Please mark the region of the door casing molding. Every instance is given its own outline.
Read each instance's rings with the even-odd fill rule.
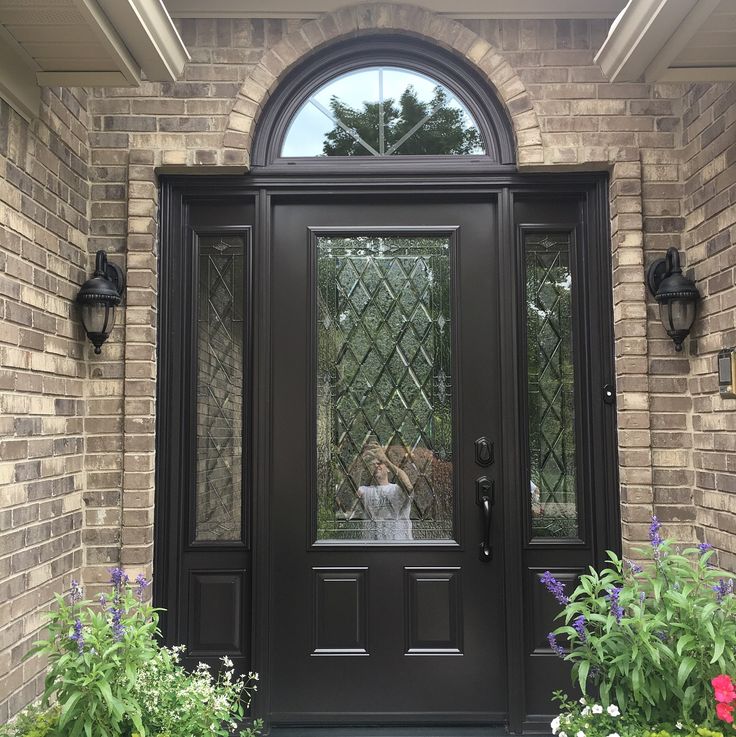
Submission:
[[[597,288],[585,297],[586,314],[576,316],[586,333],[585,386],[592,392],[614,382],[612,294],[607,179],[606,174],[520,174],[503,172],[481,175],[456,172],[408,175],[401,173],[320,175],[306,174],[256,173],[246,176],[161,176],[161,246],[159,258],[159,340],[158,349],[154,602],[172,609],[161,621],[166,640],[174,644],[184,635],[181,593],[181,545],[177,538],[178,510],[174,496],[187,429],[178,430],[173,409],[186,391],[179,370],[182,346],[171,340],[183,326],[171,293],[176,289],[177,257],[182,245],[190,245],[193,228],[218,229],[252,227],[252,358],[249,375],[252,400],[248,424],[252,446],[245,455],[253,460],[250,472],[250,543],[243,552],[242,567],[250,575],[248,600],[251,604],[249,635],[250,669],[268,673],[268,638],[264,636],[269,620],[269,552],[272,541],[269,534],[271,345],[270,335],[271,303],[278,296],[270,294],[270,216],[273,201],[323,201],[327,207],[336,198],[355,200],[381,195],[424,199],[434,197],[497,198],[501,247],[499,290],[515,290],[518,223],[514,222],[514,202],[564,198],[577,201],[579,235]],[[606,549],[620,550],[620,541],[615,406],[605,404],[600,395],[584,397],[586,432],[594,427],[593,443],[579,452],[590,453],[588,477],[580,475],[581,482],[593,483],[588,498],[593,509],[583,510],[586,536],[577,553],[557,541],[524,543],[526,522],[522,495],[509,495],[504,508],[504,530],[518,533],[504,535],[504,595],[507,621],[509,705],[508,724],[511,731],[538,731],[546,726],[547,715],[531,713],[526,704],[529,647],[528,590],[519,595],[529,570],[542,566],[562,570],[602,564]],[[515,440],[503,460],[504,490],[524,488],[519,399],[525,390],[516,348],[520,332],[520,303],[501,298],[499,321],[502,393],[501,424]],[[258,692],[253,706],[256,714],[270,714],[268,687]]]

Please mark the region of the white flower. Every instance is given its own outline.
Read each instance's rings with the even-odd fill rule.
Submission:
[[[551,729],[553,734],[557,734],[558,729],[559,730],[561,721],[559,716],[553,719],[550,724]]]
[[[675,727],[679,730],[683,729],[683,724],[679,721],[677,721]]]
[[[613,717],[618,717],[621,713],[618,706],[613,704],[612,704],[608,706],[606,710],[609,715]]]
[[[603,712],[603,708],[600,704],[596,704],[592,706],[591,710],[593,714],[602,714]]]
[[[223,665],[227,668],[231,668],[233,667],[233,663],[231,659],[227,656],[223,656],[222,659]]]
[[[568,737],[566,733],[563,731],[561,731],[558,736],[559,737]]]
[[[576,737],[586,737],[586,735],[584,731],[580,730],[576,733]]]
[[[591,712],[591,710],[589,706],[585,706],[581,711],[581,715],[584,716],[588,716]]]
[[[617,733],[615,732],[610,734],[606,737],[619,737],[621,736]]]
[[[587,704],[586,703],[586,701],[585,697],[581,697],[579,700],[579,703],[583,705]]]

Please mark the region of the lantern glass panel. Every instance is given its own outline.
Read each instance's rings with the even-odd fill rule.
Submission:
[[[82,320],[85,331],[89,334],[108,334],[113,330],[115,319],[115,307],[98,303],[89,303],[82,306]]]
[[[682,299],[673,299],[672,301],[660,303],[660,317],[665,327],[668,332],[681,331],[689,331],[694,321],[696,305],[694,301]]]

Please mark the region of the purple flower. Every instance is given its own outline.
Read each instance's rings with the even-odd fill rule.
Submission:
[[[99,602],[100,606],[104,609],[105,608],[107,604],[107,600],[105,595],[104,594],[100,594],[99,598]]]
[[[628,564],[631,574],[635,575],[642,572],[643,568],[632,560],[627,559],[626,562]]]
[[[110,610],[112,617],[111,625],[113,634],[113,638],[115,642],[120,642],[123,638],[125,634],[125,628],[121,621],[123,612],[120,607],[112,607]]]
[[[76,580],[72,579],[71,583],[70,596],[70,600],[73,605],[81,601],[83,597],[83,593],[81,588]]]
[[[621,590],[619,587],[612,587],[609,591],[609,593],[606,597],[610,604],[610,608],[611,612],[615,618],[617,623],[621,623],[624,614],[624,610],[619,601]]]
[[[554,634],[550,632],[547,637],[549,645],[552,651],[559,657],[564,658],[565,656],[565,652],[563,647],[559,645]]]
[[[666,632],[660,630],[654,633],[655,635],[660,641],[665,642],[667,641],[667,636]]]
[[[142,601],[144,589],[150,585],[150,581],[146,580],[142,574],[138,574],[135,579],[137,586],[135,594],[139,601]]]
[[[81,620],[78,617],[75,622],[73,632],[70,636],[70,639],[77,644],[78,652],[81,654],[84,648],[83,627]]]
[[[716,599],[719,604],[721,604],[726,596],[732,595],[734,592],[734,582],[732,578],[727,581],[724,579],[720,579],[717,585],[713,586],[712,589],[716,594]]]
[[[646,593],[643,591],[642,590],[639,594],[640,605],[641,604],[643,604],[646,599]]]
[[[585,627],[586,623],[586,619],[584,615],[580,615],[573,621],[572,625],[582,643],[585,643],[587,639],[587,633]]]
[[[705,554],[707,552],[713,548],[713,547],[710,543],[706,542],[703,542],[698,545],[698,549],[701,555]]]
[[[553,576],[550,571],[545,571],[540,578],[541,583],[544,584],[548,591],[554,595],[558,603],[563,606],[567,605],[570,600],[565,594],[565,586]]]
[[[653,547],[656,552],[663,542],[660,532],[662,526],[657,517],[653,515],[649,531],[649,537],[652,548]]]
[[[128,584],[129,578],[123,569],[117,567],[109,570],[111,577],[110,582],[112,583],[117,593],[120,592],[124,586]]]

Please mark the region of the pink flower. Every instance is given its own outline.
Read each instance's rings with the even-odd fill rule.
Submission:
[[[722,702],[717,704],[716,709],[717,716],[719,719],[728,723],[733,723],[734,719],[732,713],[734,706]]]
[[[715,698],[718,703],[730,704],[736,697],[736,690],[730,677],[724,673],[710,680],[715,692]]]

